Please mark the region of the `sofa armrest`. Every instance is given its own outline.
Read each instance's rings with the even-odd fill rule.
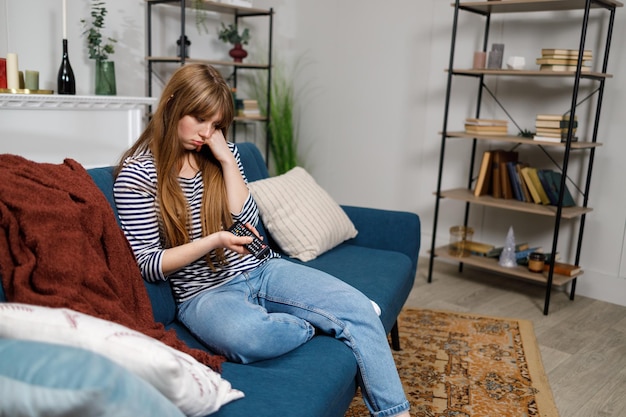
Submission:
[[[416,213],[350,206],[341,206],[355,226],[359,234],[345,243],[366,247],[400,252],[405,254],[411,259],[414,271],[416,272],[417,264],[421,241],[421,230],[419,217]]]

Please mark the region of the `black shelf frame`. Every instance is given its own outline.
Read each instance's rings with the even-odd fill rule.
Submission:
[[[562,173],[561,186],[555,218],[551,252],[551,261],[546,284],[543,314],[548,315],[554,276],[554,264],[562,218],[563,200],[573,135],[573,128],[578,100],[580,79],[596,80],[599,84],[596,99],[594,124],[590,140],[596,144],[606,78],[582,73],[583,53],[587,36],[587,31],[591,9],[604,9],[609,11],[609,21],[607,29],[601,73],[606,74],[614,24],[616,7],[622,5],[613,1],[590,0],[579,0],[577,5],[557,0],[552,2],[556,8],[539,8],[530,11],[537,12],[555,10],[563,6],[583,11],[578,59],[574,79],[567,139],[565,143],[561,169]],[[459,12],[465,11],[484,16],[483,52],[487,51],[492,13],[498,12],[499,2],[490,5],[486,2],[470,4],[455,0],[452,33],[445,100],[443,127],[441,135],[441,142],[434,216],[428,275],[428,282],[432,283],[433,266],[435,257],[437,229],[441,196],[441,192],[446,143],[448,139],[448,121],[453,77],[466,74],[455,74],[454,61]],[[587,208],[595,154],[595,147],[590,147],[587,162],[587,174],[582,194],[583,198],[582,207]],[[574,264],[579,265],[586,217],[584,212],[580,217]],[[482,100],[482,93],[485,86],[484,79],[486,73],[471,75],[477,78],[479,83],[475,117],[479,119]],[[467,188],[471,190],[476,158],[477,140],[473,138]],[[463,224],[467,227],[471,203],[466,201]],[[569,299],[574,300],[577,277],[571,283]],[[459,260],[459,272],[463,271],[463,261]],[[529,10],[512,10],[512,12]],[[480,3],[480,7],[472,6]],[[504,14],[507,10],[500,9]]]
[[[152,19],[153,7],[162,4],[180,4],[180,39],[184,39],[186,32],[186,14],[190,0],[146,0],[146,24],[147,38],[146,42],[147,78],[146,92],[150,98],[153,94],[154,63],[178,63],[182,66],[189,62],[203,62],[216,66],[228,66],[233,68],[232,80],[232,87],[237,88],[237,73],[241,70],[267,70],[266,103],[267,115],[263,121],[265,125],[265,159],[266,167],[269,163],[269,157],[271,146],[271,132],[269,126],[271,111],[271,95],[273,44],[273,25],[274,9],[270,8],[266,10],[241,8],[227,6],[208,8],[207,10],[234,16],[234,23],[236,27],[241,19],[251,17],[268,17],[268,48],[267,65],[255,64],[247,64],[223,61],[201,60],[187,58],[187,47],[183,41],[180,46],[180,57],[169,57],[153,58],[152,34],[153,30]],[[233,121],[232,140],[236,143],[236,130],[234,125],[240,120]],[[256,119],[249,119],[257,122],[262,120]]]

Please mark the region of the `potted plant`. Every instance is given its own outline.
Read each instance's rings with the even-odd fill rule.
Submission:
[[[105,26],[104,22],[107,11],[104,0],[91,0],[91,20],[81,19],[81,22],[86,29],[82,34],[86,36],[89,58],[96,60],[96,86],[95,91],[96,95],[116,95],[115,71],[114,62],[109,59],[109,56],[114,53],[114,44],[118,41],[110,37],[103,38],[102,30]]]
[[[221,25],[221,29],[218,33],[219,39],[226,43],[231,43],[234,47],[229,51],[229,55],[233,58],[235,62],[241,62],[249,54],[243,49],[242,45],[247,45],[250,38],[249,29],[246,28],[240,33],[237,26],[233,24],[225,25],[222,21]]]
[[[298,131],[295,110],[297,94],[294,84],[294,79],[300,65],[299,59],[290,71],[285,64],[279,62],[275,65],[271,80],[270,93],[270,111],[268,115],[266,103],[267,93],[267,81],[262,74],[257,72],[248,82],[251,89],[251,95],[257,99],[262,113],[269,117],[270,148],[273,161],[273,167],[274,175],[283,174],[302,163],[298,155]]]

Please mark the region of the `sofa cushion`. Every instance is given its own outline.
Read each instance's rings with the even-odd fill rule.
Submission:
[[[316,336],[307,343],[288,353],[277,358],[244,365],[228,362],[223,364],[223,376],[229,380],[235,388],[245,390],[246,398],[226,404],[213,416],[218,417],[240,417],[245,416],[264,417],[291,416],[306,417],[343,416],[356,392],[356,378],[357,368],[353,353],[345,344],[331,337],[325,336]]]
[[[412,287],[414,274],[411,259],[402,253],[353,245],[349,243],[344,243],[309,262],[294,261],[324,271],[339,278],[362,292],[382,308],[381,320],[386,330],[390,331]]]
[[[10,416],[37,417],[42,416],[69,417],[79,416],[83,417],[110,416],[128,417],[145,416],[184,417],[183,413],[148,383],[102,356],[82,349],[46,343],[0,338],[0,390],[2,397],[0,404],[0,416]]]
[[[282,175],[249,183],[250,190],[258,206],[265,227],[284,252],[288,255],[304,261],[309,261],[346,240],[357,236],[357,231],[347,215],[325,190],[318,185],[313,178],[302,167],[296,167]]]
[[[133,372],[151,384],[189,416],[203,416],[219,409],[223,404],[242,397],[242,393],[231,388],[231,385],[218,374],[189,355],[174,349],[164,343],[121,325],[64,308],[59,309],[16,303],[0,303],[0,337],[17,338],[42,342],[55,343],[87,349],[105,356],[115,362]]]

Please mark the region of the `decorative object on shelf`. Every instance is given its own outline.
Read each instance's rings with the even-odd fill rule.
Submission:
[[[507,64],[506,64],[508,69],[519,70],[523,70],[525,67],[525,58],[520,56],[512,56],[507,60]]]
[[[189,58],[189,50],[191,43],[186,35],[184,37],[180,37],[176,42],[177,46],[177,55],[179,58],[183,58],[182,49],[184,47],[185,54],[184,52],[184,58]]]
[[[499,259],[498,264],[503,267],[508,267],[512,268],[517,266],[517,260],[515,252],[516,246],[514,233],[512,225],[508,231],[506,238],[504,247],[500,255]]]
[[[545,254],[540,252],[532,252],[528,257],[528,268],[530,272],[542,273],[544,268],[545,258],[546,260]]]
[[[225,26],[223,21],[221,25],[222,29],[218,33],[219,39],[226,43],[231,43],[234,47],[229,51],[229,55],[233,58],[235,62],[241,62],[249,54],[243,49],[242,45],[247,45],[250,38],[249,29],[246,28],[240,33],[237,26],[233,24]]]
[[[450,255],[456,257],[466,257],[471,255],[470,245],[469,245],[472,241],[474,230],[473,228],[464,226],[452,226],[449,231],[450,231],[450,241],[448,250]]]
[[[118,41],[108,36],[104,42],[102,32],[105,26],[104,20],[106,16],[107,12],[104,1],[98,0],[91,0],[91,21],[89,22],[85,19],[80,19],[85,28],[83,35],[86,35],[89,58],[96,60],[96,78],[95,95],[116,95],[115,69],[114,62],[109,60],[109,55],[114,54],[114,44]]]
[[[19,89],[19,80],[18,61],[18,57],[16,53],[8,53],[6,60],[6,67],[7,89]]]
[[[6,62],[6,58],[0,58],[0,89],[6,89],[7,87],[7,83]]]
[[[63,51],[62,56],[62,61],[59,68],[57,76],[57,94],[63,94],[74,95],[76,92],[75,77],[70,63],[68,51],[67,28],[67,0],[62,0],[62,28],[63,32],[62,47]]]
[[[202,28],[206,34],[208,32],[207,19],[207,15],[205,10],[203,6],[205,0],[192,0],[191,3],[192,7],[195,11],[195,18],[196,28],[200,34]]]
[[[494,43],[491,50],[489,54],[487,66],[488,69],[502,69],[502,64],[504,53],[504,44],[500,43]]]
[[[39,71],[27,70],[25,72],[25,89],[32,90],[39,90]]]
[[[474,51],[473,62],[473,69],[481,69],[485,68],[486,63],[486,59],[487,53],[483,51],[476,51],[475,53]]]

